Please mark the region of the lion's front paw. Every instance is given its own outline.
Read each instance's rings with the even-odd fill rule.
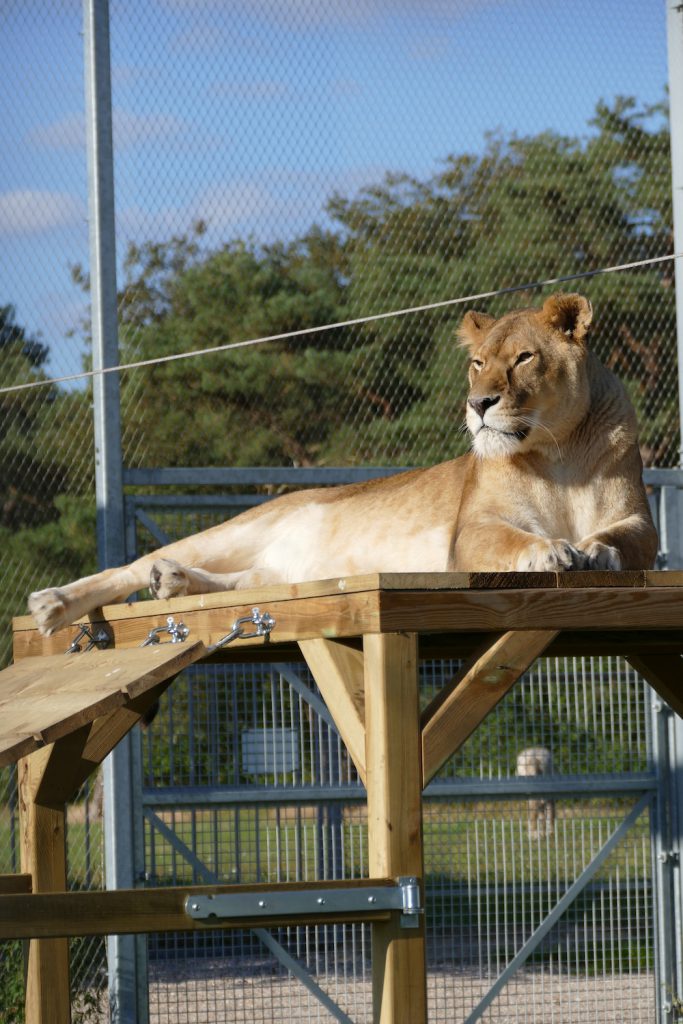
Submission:
[[[587,565],[587,556],[566,540],[551,540],[540,538],[527,546],[517,559],[516,570],[537,572],[552,571],[564,571],[584,569]]]
[[[60,629],[69,624],[70,620],[68,613],[68,603],[64,594],[56,588],[50,588],[30,594],[28,601],[28,607],[36,622],[39,632],[44,636],[51,636]]]
[[[150,589],[154,597],[160,599],[166,599],[179,596],[184,596],[189,590],[189,580],[185,569],[176,561],[169,559],[159,559],[153,563],[150,575]]]
[[[593,541],[581,542],[580,548],[585,554],[588,561],[587,568],[594,570],[611,570],[618,571],[622,569],[622,560],[619,550],[598,540],[591,540]]]

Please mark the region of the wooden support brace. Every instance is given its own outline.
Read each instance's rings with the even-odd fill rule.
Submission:
[[[324,639],[314,639],[300,642],[299,646],[327,706],[332,714],[335,724],[362,781],[366,782],[365,725],[364,668],[363,653],[336,641]]]
[[[366,746],[369,870],[371,877],[416,877],[424,898],[419,713],[418,655],[416,634],[372,634],[364,636]],[[421,917],[418,928],[402,928],[397,920],[374,926],[372,938],[373,964],[373,1012],[375,1024],[426,1024],[426,978],[424,921]]]
[[[463,744],[533,662],[557,636],[557,631],[546,630],[536,631],[508,631],[488,638],[473,657],[427,707],[422,716],[422,750],[423,784],[425,787],[443,765]]]
[[[643,676],[646,680],[673,709],[679,716],[683,717],[683,658],[677,654],[662,654],[640,653],[636,655],[628,655],[627,660],[639,674]]]

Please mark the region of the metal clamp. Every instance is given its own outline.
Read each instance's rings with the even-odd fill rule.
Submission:
[[[81,640],[87,637],[88,641],[83,653],[90,651],[94,646],[99,649],[103,649],[107,647],[110,641],[110,636],[107,631],[101,628],[94,634],[90,631],[88,625],[82,623],[78,632],[65,652],[67,654],[80,653],[82,649]]]
[[[211,653],[222,648],[236,639],[244,639],[255,638],[263,636],[267,643],[271,632],[275,628],[276,620],[267,612],[261,613],[258,608],[253,608],[250,616],[244,616],[236,619],[230,632],[214,644],[206,649]],[[255,631],[247,633],[243,627],[249,623],[256,627]]]
[[[173,617],[169,616],[166,621],[166,625],[153,628],[149,632],[147,637],[140,646],[144,647],[161,643],[181,643],[185,641],[190,633],[190,629],[182,622],[176,623]],[[170,641],[161,641],[159,635],[163,633],[168,633],[171,637]]]

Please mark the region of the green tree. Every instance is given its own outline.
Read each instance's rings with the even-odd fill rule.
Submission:
[[[125,375],[122,386],[127,448],[145,435],[144,458],[149,465],[234,465],[271,464],[308,465],[324,460],[325,440],[343,425],[349,407],[356,399],[356,384],[348,369],[349,332],[339,330],[327,333],[322,341],[313,336],[166,364]],[[200,255],[196,236],[174,240],[165,246],[131,247],[127,261],[128,281],[121,295],[121,344],[124,359],[150,358],[289,331],[299,331],[344,318],[344,287],[338,238],[314,229],[306,238],[259,248],[242,240]]]
[[[620,99],[610,106],[600,102],[585,140],[548,132],[528,137],[490,135],[480,154],[451,154],[436,175],[424,181],[396,174],[352,197],[331,196],[327,213],[335,229],[312,228],[302,239],[265,246],[238,240],[213,250],[206,247],[201,223],[189,236],[130,248],[120,297],[123,359],[151,358],[370,315],[666,254],[672,245],[668,131],[664,106],[640,107],[632,99]],[[122,378],[127,463],[152,465],[421,464],[452,457],[468,447],[462,428],[466,362],[453,337],[464,306],[447,309],[376,320],[370,323],[132,372]],[[675,458],[677,450],[674,307],[671,264],[608,275],[564,286],[588,292],[597,311],[595,342],[601,355],[625,380],[639,413],[647,460],[664,466]],[[542,291],[532,288],[475,304],[495,313],[540,300]]]

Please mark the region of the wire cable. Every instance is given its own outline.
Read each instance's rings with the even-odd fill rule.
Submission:
[[[199,349],[122,364],[0,388],[0,395],[46,386],[91,378],[99,375],[130,370],[269,343],[294,339],[336,329],[350,327],[393,317],[401,317],[415,313],[420,313],[509,294],[631,269],[678,259],[682,257],[683,253],[674,253],[667,255],[561,276],[540,281],[517,285],[406,308],[369,315],[328,324],[311,327]]]

